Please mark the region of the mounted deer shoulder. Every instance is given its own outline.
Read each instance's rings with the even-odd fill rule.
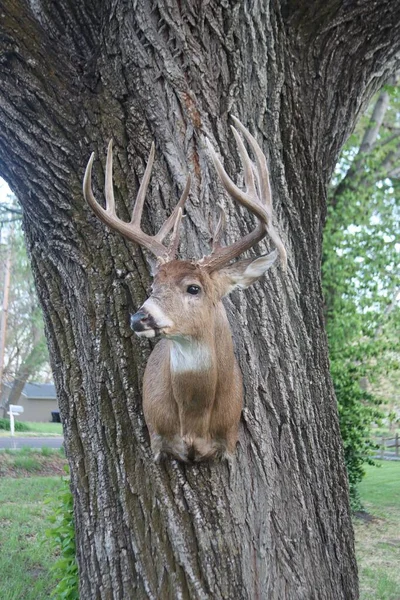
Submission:
[[[246,288],[262,277],[280,254],[282,268],[286,269],[286,252],[282,242],[272,224],[273,208],[266,159],[255,139],[237,118],[233,118],[238,129],[232,128],[243,165],[246,191],[239,189],[227,175],[211,144],[207,142],[215,167],[225,188],[232,197],[256,216],[258,222],[254,230],[228,247],[221,244],[226,215],[222,211],[214,236],[211,254],[197,261],[175,260],[179,242],[179,228],[182,217],[182,208],[189,194],[190,176],[180,200],[173,212],[155,236],[146,235],[140,228],[141,216],[154,158],[154,143],[129,224],[116,217],[112,180],[112,142],[108,148],[105,181],[106,209],[102,208],[94,198],[91,187],[92,154],[86,169],[83,185],[85,199],[99,218],[106,224],[130,240],[147,248],[157,259],[157,267],[150,297],[131,318],[131,327],[139,336],[153,337],[158,334],[162,337],[149,358],[144,375],[143,394],[144,415],[150,432],[152,451],[157,462],[167,454],[181,461],[198,461],[227,456],[235,451],[243,400],[242,377],[233,352],[232,337],[225,310],[221,300],[235,288]],[[228,264],[257,243],[268,233],[277,249],[268,255]],[[237,129],[243,134],[256,157],[255,171]],[[164,245],[162,240],[172,231],[169,246]]]

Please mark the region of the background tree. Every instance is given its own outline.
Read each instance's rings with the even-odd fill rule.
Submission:
[[[326,188],[341,148],[363,107],[396,67],[400,41],[400,5],[390,2],[343,3],[333,0],[301,4],[268,1],[256,3],[134,2],[26,2],[22,0],[3,0],[0,24],[0,170],[20,199],[36,283],[43,309],[71,470],[82,598],[280,598],[356,599],[357,582],[346,476],[324,330],[320,272],[322,230],[326,212]],[[157,159],[145,215],[147,230],[153,233],[169,213],[190,170],[194,180],[181,253],[200,257],[208,246],[212,214],[221,192],[208,161],[203,135],[216,144],[230,174],[240,170],[229,129],[229,114],[233,112],[253,131],[268,154],[279,226],[289,249],[289,270],[284,278],[277,268],[265,282],[227,301],[244,380],[246,400],[241,440],[234,471],[220,464],[185,467],[172,461],[161,466],[153,465],[141,411],[140,382],[149,342],[133,340],[128,325],[128,311],[143,302],[150,277],[141,251],[105,229],[83,205],[81,187],[83,169],[92,150],[96,150],[95,183],[98,196],[104,180],[104,150],[111,135],[116,146],[115,183],[118,214],[127,216],[143,173],[152,138],[156,141]],[[229,214],[228,241],[252,226],[250,218],[227,203]]]
[[[9,404],[17,404],[25,384],[29,380],[48,381],[50,376],[49,360],[44,331],[42,313],[37,297],[30,265],[26,252],[21,223],[22,215],[21,210],[17,207],[15,198],[9,197],[6,203],[0,204],[0,221],[3,244],[0,249],[0,297],[4,296],[4,271],[7,267],[6,255],[10,254],[10,284],[8,308],[2,383],[7,382],[11,384],[11,388],[3,386],[1,392],[1,406],[5,417]]]
[[[400,94],[395,75],[379,93],[347,142],[336,170],[328,196],[328,216],[324,233],[323,262],[322,266],[325,309],[332,375],[339,407],[340,422],[353,506],[359,507],[357,487],[364,473],[363,464],[368,461],[374,446],[371,440],[371,426],[385,415],[378,407],[385,399],[385,395],[393,396],[398,375],[400,350],[398,335],[399,328],[400,254],[399,233],[400,211],[400,188],[398,184],[400,148]],[[366,381],[371,382],[367,390]]]

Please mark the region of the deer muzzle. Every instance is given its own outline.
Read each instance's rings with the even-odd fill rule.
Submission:
[[[165,334],[173,325],[173,323],[163,311],[157,302],[152,298],[146,299],[146,301],[137,312],[130,317],[130,328],[140,337],[145,337],[149,338],[154,337],[158,334]]]
[[[130,316],[130,326],[133,331],[140,337],[154,337],[158,328],[157,324],[151,314],[150,314],[142,308],[134,314]]]

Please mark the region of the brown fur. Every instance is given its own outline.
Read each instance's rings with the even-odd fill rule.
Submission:
[[[179,460],[198,461],[220,457],[235,450],[243,398],[241,374],[234,356],[230,327],[221,300],[224,291],[222,283],[223,275],[209,274],[199,266],[185,261],[174,261],[161,266],[154,281],[152,298],[175,324],[163,333],[169,337],[160,341],[149,358],[145,373],[143,393],[145,418],[149,428],[154,455],[157,461],[168,454]],[[194,343],[200,343],[209,350],[211,361],[200,370],[175,373],[171,370],[170,353],[174,337],[183,337]],[[201,295],[192,297],[186,291],[188,285],[201,285]]]

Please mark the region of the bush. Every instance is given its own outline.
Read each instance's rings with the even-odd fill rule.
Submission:
[[[19,421],[15,421],[15,431],[23,432],[26,431],[30,431],[30,427],[25,423]],[[0,430],[10,431],[10,423],[9,419],[4,418],[0,418]]]
[[[46,531],[46,535],[53,545],[55,553],[61,556],[51,569],[59,582],[51,594],[53,598],[67,600],[79,600],[79,589],[78,568],[76,560],[75,529],[73,507],[73,497],[70,489],[69,480],[65,479],[63,488],[62,486],[55,499],[56,507],[54,514],[49,518],[53,526]],[[65,471],[69,472],[67,466]]]
[[[364,464],[375,464],[371,456],[376,453],[378,448],[370,439],[372,423],[379,423],[383,415],[379,408],[379,401],[371,394],[360,388],[359,382],[361,377],[356,365],[339,360],[331,360],[331,373],[335,390],[338,406],[341,435],[343,440],[344,454],[349,483],[350,501],[352,510],[356,511],[362,508],[359,494],[358,486],[365,474]]]

